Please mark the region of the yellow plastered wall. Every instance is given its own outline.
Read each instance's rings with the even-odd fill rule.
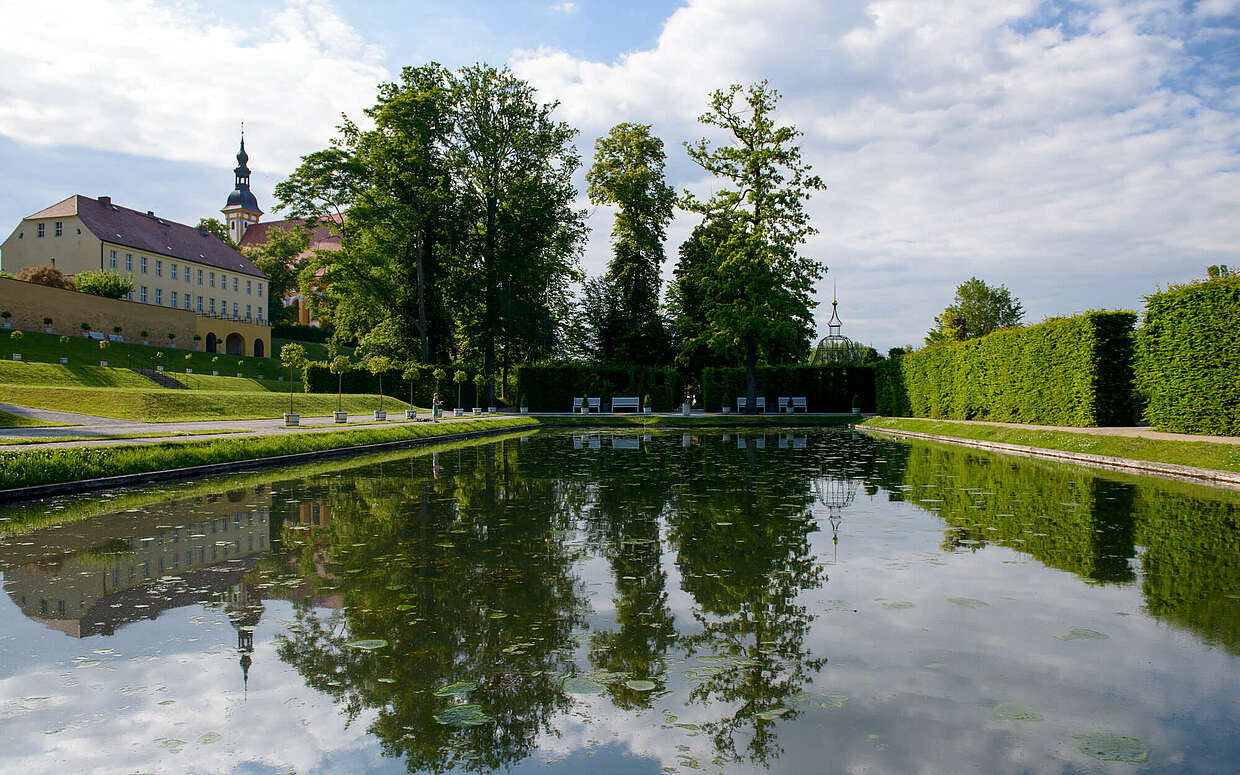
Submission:
[[[54,266],[68,276],[84,271],[99,270],[101,266],[100,240],[84,227],[76,216],[57,217],[23,220],[0,248],[0,269],[17,276],[24,267]],[[55,225],[58,221],[62,224],[62,233],[60,237],[55,236]],[[45,236],[41,238],[37,236],[39,223],[45,226]]]
[[[200,344],[203,351],[243,355],[253,357],[273,357],[271,345],[271,328],[242,321],[204,317],[198,317],[196,325],[196,332],[201,338]]]
[[[122,326],[122,335],[127,342],[141,342],[140,330],[148,330],[148,343],[158,346],[169,346],[168,332],[176,334],[172,344],[181,349],[193,349],[193,336],[197,331],[198,317],[192,312],[69,291],[0,277],[0,309],[11,312],[9,320],[13,328],[40,332],[44,330],[43,318],[52,317],[51,333],[82,337],[81,322],[89,323],[94,331],[112,333],[114,326]]]

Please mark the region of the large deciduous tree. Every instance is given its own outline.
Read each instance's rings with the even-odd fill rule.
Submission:
[[[820,262],[800,254],[799,249],[815,231],[803,207],[812,192],[826,187],[802,159],[796,140],[801,134],[792,126],[776,126],[772,116],[780,95],[763,82],[745,88],[737,84],[711,94],[710,109],[698,119],[705,125],[725,131],[730,141],[716,145],[706,138],[685,146],[691,159],[725,185],[705,202],[687,191],[682,206],[697,213],[717,231],[694,270],[691,282],[701,323],[691,337],[681,342],[681,353],[701,346],[744,363],[747,380],[747,411],[756,411],[756,368],[759,361],[777,362],[791,353],[802,359],[808,352],[813,329],[813,286],[826,270]]]
[[[665,182],[665,156],[662,140],[652,135],[650,125],[621,123],[595,142],[595,159],[586,176],[589,198],[594,205],[611,205],[617,209],[612,232],[613,255],[605,275],[586,288],[585,299],[599,359],[613,361],[659,362],[666,360],[668,347],[658,307],[666,230],[672,218],[676,191]]]
[[[267,302],[268,318],[272,323],[296,322],[295,307],[285,307],[286,299],[299,288],[299,273],[307,266],[308,258],[304,255],[308,246],[308,239],[304,229],[292,229],[270,228],[266,234],[266,241],[259,246],[243,248],[243,252],[268,278],[268,297]]]
[[[1012,297],[1010,292],[1003,284],[993,288],[974,276],[957,287],[953,302],[934,321],[934,328],[929,331],[925,339],[927,345],[950,341],[960,341],[983,336],[999,329],[1019,325],[1024,313],[1022,305],[1019,300]]]

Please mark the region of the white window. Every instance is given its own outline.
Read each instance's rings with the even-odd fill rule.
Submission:
[[[63,230],[63,222],[55,222],[55,236],[59,237],[62,236]]]
[[[259,306],[257,309],[258,316],[258,320],[262,320],[263,318],[263,307]]]
[[[239,306],[238,303],[234,302],[233,305],[233,316],[234,318],[238,317]]]
[[[117,254],[115,250],[111,250],[109,258],[110,264],[110,268],[117,268]]]
[[[199,313],[203,312],[203,297],[198,296],[196,300],[196,306]]]
[[[147,302],[147,286],[141,286],[140,291],[140,301],[144,303]]]
[[[40,222],[37,226],[37,237],[41,238],[45,236],[45,224]]]
[[[183,296],[184,300],[184,309],[189,310],[191,309],[191,295],[187,293]]]
[[[175,280],[177,279],[177,265],[170,262],[170,279]]]
[[[162,305],[162,289],[156,288],[155,291],[155,303],[158,305]]]
[[[156,276],[162,276],[162,260],[156,260],[155,265],[155,272]]]
[[[199,269],[197,272],[197,284],[201,286],[203,283],[203,270]]]
[[[251,319],[252,315],[252,307],[251,305],[247,305],[246,310],[246,318],[247,320]]]
[[[210,313],[214,314],[216,310],[215,309],[215,298],[213,297],[209,299],[209,309]]]
[[[258,283],[257,291],[259,295],[262,295],[263,291],[263,286],[261,282]]]
[[[251,287],[252,281],[248,279],[247,280],[246,286],[247,288],[246,293],[251,295]]]
[[[140,261],[141,273],[147,273],[147,257],[140,257]]]
[[[174,308],[178,306],[178,300],[176,291],[171,291],[170,296],[171,306]]]
[[[132,272],[133,266],[132,254],[126,254],[125,264],[126,264],[125,268],[127,272],[128,271]]]
[[[211,272],[209,275],[209,287],[215,287],[215,272]]]

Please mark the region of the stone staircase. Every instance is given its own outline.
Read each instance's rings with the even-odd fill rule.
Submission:
[[[130,370],[154,382],[162,387],[170,389],[189,389],[188,386],[169,376],[162,372],[153,369],[131,368]]]

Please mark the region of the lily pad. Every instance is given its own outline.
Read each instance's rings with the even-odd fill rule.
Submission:
[[[639,692],[647,692],[655,690],[658,686],[654,682],[642,679],[630,679],[623,684],[631,690]]]
[[[1043,721],[1043,715],[1029,707],[1015,703],[1007,702],[998,704],[994,709],[994,712],[997,717],[1007,720],[1030,721]]]
[[[461,680],[445,686],[435,691],[433,696],[442,697],[446,697],[451,696],[455,697],[464,696],[477,689],[479,685],[475,682],[466,680]]]
[[[197,743],[206,745],[216,743],[221,739],[221,735],[217,732],[212,731],[203,734],[199,739]]]
[[[1054,637],[1060,640],[1066,641],[1079,640],[1104,640],[1110,638],[1106,634],[1087,628],[1072,628],[1068,633]]]
[[[366,651],[373,651],[387,646],[389,641],[382,639],[368,639],[364,640],[357,640],[348,642],[344,644],[346,647]]]
[[[790,698],[791,703],[795,706],[822,709],[837,709],[842,708],[849,698],[845,695],[831,694],[823,694],[812,692],[799,692]]]
[[[988,603],[976,599],[965,597],[948,598],[948,601],[954,605],[965,608],[974,609],[988,607]]]
[[[1149,749],[1140,739],[1105,732],[1093,733],[1072,735],[1078,742],[1081,752],[1094,758],[1106,761],[1117,761],[1137,763],[1148,761]]]
[[[900,601],[896,602],[883,603],[882,607],[887,610],[904,610],[914,608],[916,604],[906,601]]]
[[[584,695],[599,694],[606,690],[602,684],[588,678],[580,676],[570,676],[564,680],[562,685],[564,690],[571,694],[579,694]]]
[[[435,721],[441,725],[460,728],[479,726],[490,723],[491,719],[483,711],[480,705],[468,704],[454,706],[434,716]]]
[[[773,720],[791,712],[790,708],[781,706],[758,712],[754,715],[761,720]]]

